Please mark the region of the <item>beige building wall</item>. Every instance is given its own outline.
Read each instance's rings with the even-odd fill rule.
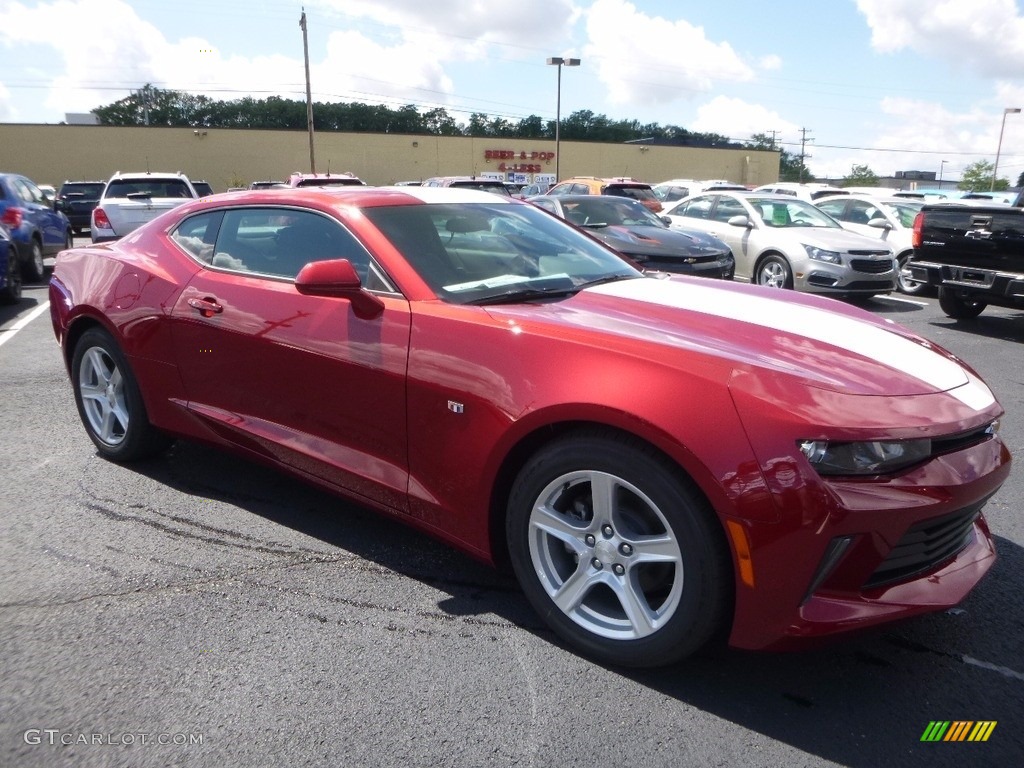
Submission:
[[[208,180],[217,192],[257,180],[285,180],[292,171],[310,171],[309,139],[307,132],[251,130],[58,125],[0,124],[0,172],[19,172],[37,183],[58,185],[65,180],[106,180],[116,171],[181,171],[191,178]],[[380,185],[441,175],[481,174],[519,169],[528,176],[555,173],[554,140],[508,139],[324,132],[313,135],[316,171],[352,172],[369,184]],[[574,175],[629,176],[652,184],[672,178],[723,179],[753,186],[778,180],[779,152],[767,151],[693,148],[561,141],[559,168],[563,179]]]

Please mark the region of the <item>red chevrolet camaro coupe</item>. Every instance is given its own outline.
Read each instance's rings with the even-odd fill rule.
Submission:
[[[981,508],[1007,478],[1012,460],[997,431],[1002,408],[976,373],[949,353],[896,324],[835,300],[699,278],[643,274],[588,235],[527,203],[472,190],[356,187],[235,192],[186,203],[115,243],[62,252],[50,283],[52,318],[85,429],[102,456],[120,462],[158,453],[175,436],[217,445],[265,462],[413,524],[486,561],[512,567],[532,605],[557,633],[586,654],[613,665],[669,664],[722,634],[737,648],[766,650],[952,606],[962,600],[994,562],[996,552]]]

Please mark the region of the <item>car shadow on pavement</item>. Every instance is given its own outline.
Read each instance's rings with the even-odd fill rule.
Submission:
[[[1011,765],[1024,753],[1024,697],[1020,694],[1024,671],[1024,603],[1019,597],[1024,548],[997,536],[998,560],[991,571],[960,607],[793,653],[744,652],[716,646],[670,668],[655,670],[603,669],[764,737],[751,737],[749,765],[770,765],[771,741],[781,742],[826,762],[866,768],[882,765],[916,766]],[[238,457],[181,440],[164,457],[130,466],[133,470],[187,494],[229,504],[447,593],[437,606],[448,617],[473,621],[490,616],[570,652],[533,612],[513,579],[399,522]],[[995,721],[997,725],[985,744],[935,743],[921,741],[932,721]],[[197,521],[207,534],[214,529]]]
[[[1010,314],[994,314],[990,312],[969,320],[955,320],[951,318],[935,319],[928,322],[931,326],[994,339],[1019,343],[1024,343],[1024,313]]]
[[[32,296],[23,295],[19,301],[13,304],[0,304],[0,326],[3,326],[14,321],[20,315],[26,314],[32,311],[40,304],[40,300]]]

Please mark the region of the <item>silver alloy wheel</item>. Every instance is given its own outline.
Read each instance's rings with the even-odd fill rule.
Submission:
[[[125,439],[129,424],[129,417],[124,380],[120,371],[111,357],[102,347],[93,346],[84,353],[79,370],[79,389],[84,412],[90,429],[99,440],[112,447],[120,445]]]
[[[583,470],[564,474],[546,486],[534,503],[529,519],[528,543],[531,561],[543,590],[567,617],[589,632],[607,639],[629,640],[651,636],[672,618],[682,598],[684,571],[681,549],[665,516],[645,494],[627,481],[608,473]]]
[[[780,288],[785,288],[788,280],[788,273],[784,265],[776,260],[769,260],[760,267],[759,274],[758,284],[771,287]]]
[[[913,279],[909,268],[910,256],[907,256],[900,259],[898,265],[898,287],[901,292],[909,295],[920,293],[926,284]]]
[[[31,280],[38,281],[42,279],[45,273],[44,259],[42,247],[38,240],[33,238],[31,246],[30,262],[28,266]]]

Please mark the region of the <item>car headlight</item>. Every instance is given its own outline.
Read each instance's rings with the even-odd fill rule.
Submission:
[[[891,473],[918,463],[929,458],[932,452],[931,440],[926,438],[919,439],[851,442],[832,442],[825,440],[805,440],[797,442],[800,450],[820,475],[874,475]]]
[[[805,244],[803,245],[810,259],[836,264],[843,264],[840,253],[819,248],[815,246]]]

